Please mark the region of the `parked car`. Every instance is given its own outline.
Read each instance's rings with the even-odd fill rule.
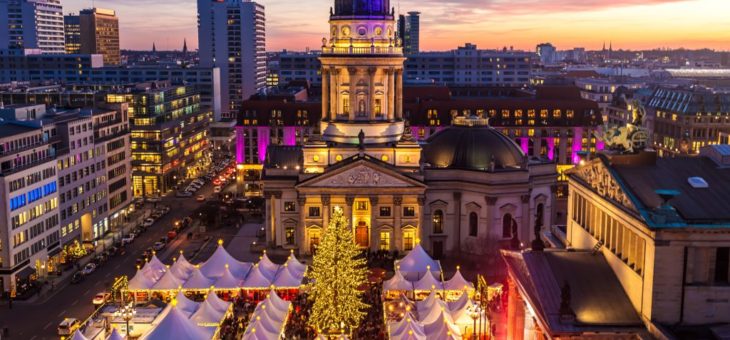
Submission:
[[[92,273],[96,270],[97,266],[95,264],[91,263],[87,263],[84,267],[81,272],[85,275],[88,275]]]
[[[200,202],[204,202],[205,200],[205,196],[203,195],[199,195],[196,197],[196,201]]]
[[[222,191],[222,187],[220,186],[215,186],[213,192],[216,193],[220,193]]]
[[[176,197],[191,197],[193,194],[191,192],[185,191],[179,191],[176,193]]]
[[[194,193],[198,191],[199,189],[199,188],[191,186],[190,186],[185,189],[186,192]]]
[[[206,183],[201,179],[196,179],[191,182],[191,183],[196,184],[202,186]]]
[[[158,211],[154,211],[150,216],[151,218],[157,220],[155,219],[159,219],[162,215],[162,213]]]
[[[161,201],[161,198],[159,197],[151,197],[146,199],[148,203],[149,202],[152,203],[156,203]]]
[[[135,237],[135,235],[134,233],[130,233],[122,238],[121,241],[122,246],[132,243]]]
[[[169,213],[170,209],[170,207],[168,206],[162,206],[159,208],[158,209],[163,215]]]
[[[152,218],[148,218],[146,219],[145,219],[141,227],[148,228],[154,224],[155,220]]]
[[[77,271],[79,272],[74,273],[71,279],[71,283],[74,284],[82,282],[85,278],[83,273],[81,271]]]
[[[168,240],[174,239],[177,235],[177,232],[174,230],[170,230],[169,232],[168,230],[167,236]]]
[[[153,246],[153,248],[155,251],[159,251],[165,248],[166,244],[166,243],[157,241]]]
[[[94,306],[98,306],[103,304],[110,300],[111,296],[111,294],[107,292],[103,292],[96,294],[93,299],[92,302]]]
[[[58,325],[57,330],[57,332],[59,336],[69,336],[74,333],[74,331],[80,327],[80,321],[74,318],[66,318]]]

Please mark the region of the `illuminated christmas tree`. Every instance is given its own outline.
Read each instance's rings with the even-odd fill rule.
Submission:
[[[367,268],[365,258],[361,256],[361,251],[355,241],[354,235],[341,209],[335,209],[321,243],[317,249],[308,275],[312,280],[310,297],[314,300],[309,324],[321,332],[327,334],[338,333],[344,331],[349,333],[359,325],[365,314],[363,310],[369,306],[362,301],[362,292],[358,288],[365,283],[367,278]]]

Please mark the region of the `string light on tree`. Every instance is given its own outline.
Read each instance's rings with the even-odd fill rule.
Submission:
[[[369,306],[362,301],[362,293],[358,288],[365,283],[367,278],[366,258],[360,256],[361,251],[355,241],[354,235],[341,208],[335,210],[315,255],[308,275],[312,280],[310,297],[314,300],[309,324],[321,332],[329,334],[336,333],[340,334],[344,331],[349,333],[359,325],[365,315],[364,309]]]

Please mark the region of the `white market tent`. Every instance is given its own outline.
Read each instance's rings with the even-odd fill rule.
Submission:
[[[418,281],[429,270],[435,277],[440,277],[441,273],[441,268],[440,263],[432,258],[423,248],[420,244],[417,244],[405,257],[400,260],[395,262],[395,268],[400,271],[405,278],[410,281]]]
[[[200,307],[201,303],[192,300],[186,297],[182,291],[179,291],[175,298],[176,304],[177,309],[181,311],[188,318],[194,314],[196,310]]]
[[[128,284],[128,291],[134,292],[147,293],[156,291],[166,293],[179,289],[200,291],[207,290],[212,287],[216,290],[237,290],[241,289],[256,290],[269,290],[274,284],[276,288],[297,289],[301,286],[307,266],[299,262],[292,253],[284,265],[276,264],[264,253],[259,263],[255,265],[251,263],[238,261],[229,254],[220,244],[217,249],[209,259],[200,265],[193,265],[182,255],[170,266],[165,266],[155,255],[138,271]]]
[[[78,330],[76,330],[70,340],[90,340],[85,336],[84,336],[80,329]]]
[[[113,328],[111,333],[107,340],[124,340],[125,338],[120,335],[116,328]]]
[[[390,279],[383,282],[383,291],[409,291],[413,290],[413,283],[405,279],[399,270],[396,270],[394,276]]]
[[[176,277],[181,279],[186,280],[192,275],[196,268],[191,264],[187,260],[181,252],[180,256],[176,259],[174,263],[170,266],[169,271],[173,273]]]
[[[197,310],[190,318],[190,320],[199,326],[217,326],[231,309],[232,303],[221,300],[212,290],[207,296],[205,301],[201,303],[199,308]]]
[[[454,323],[445,318],[447,314],[441,313],[439,317],[431,323],[427,324],[423,326],[425,333],[428,339],[445,339],[443,340],[454,339],[452,340],[462,339],[460,330]]]
[[[389,330],[390,339],[395,340],[423,340],[427,339],[423,325],[416,320],[410,312],[400,321],[396,322],[390,322],[388,326]]]
[[[140,338],[142,340],[165,340],[169,339],[182,340],[204,340],[211,339],[217,329],[210,327],[200,327],[188,318],[179,310],[176,307],[172,306],[169,311],[158,324]]]
[[[422,291],[443,290],[444,288],[443,283],[439,280],[430,272],[426,272],[420,280],[416,281],[413,285],[413,289],[417,291]]]
[[[253,312],[251,321],[244,332],[243,339],[279,339],[284,331],[285,324],[291,309],[291,303],[284,300],[279,297],[274,290],[271,290],[267,298],[259,303]]]
[[[474,285],[470,282],[465,279],[461,273],[459,267],[457,267],[457,270],[451,279],[447,280],[444,284],[444,289],[449,290],[457,290],[474,291]]]

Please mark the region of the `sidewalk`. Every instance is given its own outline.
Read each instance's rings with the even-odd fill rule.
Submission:
[[[114,244],[115,240],[119,240],[126,235],[143,220],[151,214],[151,210],[146,207],[140,210],[136,210],[130,217],[129,222],[127,222],[117,230],[107,233],[103,239],[96,241],[96,245],[94,250],[78,260],[78,264],[79,268],[83,268],[87,264],[97,255],[103,252]],[[35,305],[44,303],[61,291],[68,285],[72,276],[77,270],[71,269],[63,271],[60,276],[54,275],[49,275],[45,281],[53,283],[46,285],[42,285],[39,293],[25,300],[13,300],[13,304],[26,305]],[[3,304],[7,304],[7,300],[1,300]]]

